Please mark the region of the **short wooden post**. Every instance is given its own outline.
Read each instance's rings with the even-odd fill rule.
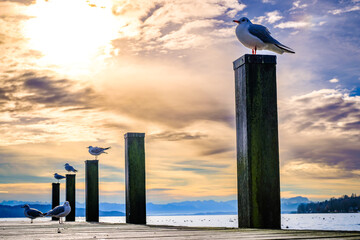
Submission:
[[[85,190],[86,212],[86,221],[91,222],[99,222],[99,183],[98,164],[99,160],[86,160],[85,163]]]
[[[124,135],[125,139],[125,161],[126,193],[126,222],[136,224],[146,224],[146,207],[145,172],[145,154],[144,141],[145,133],[127,133]]]
[[[52,183],[52,209],[59,205],[60,203],[60,183]],[[54,221],[58,221],[60,219],[56,217],[52,217],[53,222]]]
[[[276,84],[276,56],[266,55],[248,55],[246,54],[238,59],[233,63],[235,74],[236,114],[237,150],[238,202],[238,219],[239,227],[248,228],[265,228],[280,229],[281,225],[280,204],[279,154],[278,139],[277,101]]]
[[[75,195],[76,191],[75,184],[75,174],[66,174],[66,201],[68,201],[70,203],[71,211],[66,217],[66,221],[75,221],[76,206]]]

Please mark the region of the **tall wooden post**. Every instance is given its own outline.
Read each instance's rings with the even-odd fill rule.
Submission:
[[[60,183],[52,183],[52,209],[59,205],[60,205]],[[54,221],[58,221],[60,219],[56,217],[52,217],[53,222]]]
[[[126,193],[126,223],[142,224],[146,224],[146,207],[145,172],[145,154],[144,141],[145,133],[127,133],[124,135],[125,139],[125,161]]]
[[[85,163],[85,189],[86,211],[86,221],[91,222],[99,222],[99,187],[98,160],[86,160]]]
[[[276,86],[276,56],[262,55],[248,55],[246,54],[233,62],[235,75],[236,109],[237,153],[238,203],[238,219],[239,227],[249,228],[268,228],[277,229],[281,228],[280,203],[279,155],[278,139],[277,99]]]
[[[76,204],[75,197],[76,190],[75,185],[75,174],[66,174],[66,201],[68,201],[70,203],[71,211],[66,217],[66,221],[75,221]]]

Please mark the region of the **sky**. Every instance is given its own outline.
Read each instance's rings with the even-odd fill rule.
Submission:
[[[277,76],[280,160],[281,198],[288,198],[301,195],[315,201],[359,192],[360,160],[360,1],[295,0],[291,1],[270,0],[254,1],[218,0],[152,0],[17,0],[0,2],[0,200],[51,201],[51,185],[54,173],[66,174],[63,165],[69,163],[79,170],[76,181],[77,201],[84,202],[84,161],[93,158],[87,151],[87,146],[113,147],[100,157],[100,202],[123,203],[125,192],[124,134],[128,132],[145,132],[147,202],[159,203],[193,200],[212,200],[223,201],[236,199],[235,103],[233,61],[252,52],[236,40],[234,19],[246,16],[254,23],[266,25],[275,39],[295,50],[296,54],[277,55]],[[61,186],[62,202],[65,196],[64,181]],[[275,54],[267,51],[258,51],[258,54]]]

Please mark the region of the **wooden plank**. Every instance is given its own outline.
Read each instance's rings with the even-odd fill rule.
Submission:
[[[132,224],[86,223],[88,222],[67,222],[63,224],[59,224],[55,222],[42,219],[32,224],[27,221],[13,221],[8,222],[0,221],[0,239],[15,239],[19,240],[32,239],[37,239],[41,240],[50,239],[120,239],[209,239],[301,239],[360,239],[360,232],[329,231],[291,230],[241,229],[215,228],[207,228],[160,226],[152,226]]]

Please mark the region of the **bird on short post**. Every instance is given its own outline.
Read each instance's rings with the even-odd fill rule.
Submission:
[[[65,201],[63,205],[60,205],[51,210],[46,213],[44,213],[44,216],[56,217],[59,218],[59,224],[63,223],[62,218],[62,217],[66,217],[71,211],[71,209],[70,205],[68,201]]]
[[[90,154],[95,156],[95,160],[97,160],[97,156],[103,153],[107,154],[108,153],[104,151],[107,150],[111,148],[111,147],[104,148],[98,147],[94,147],[90,146],[88,147],[89,151]]]
[[[59,184],[59,180],[66,178],[65,176],[60,175],[56,173],[54,174],[54,178],[58,180],[58,182]]]
[[[36,209],[32,208],[30,208],[28,204],[26,204],[21,207],[24,208],[24,215],[29,218],[31,219],[31,223],[33,223],[33,219],[36,219],[38,217],[43,217],[44,214],[40,211]]]
[[[236,28],[236,35],[239,41],[246,47],[252,49],[252,54],[256,54],[256,50],[267,50],[272,51],[279,54],[283,54],[284,52],[289,53],[295,53],[293,49],[282,44],[271,36],[269,30],[264,26],[256,24],[252,24],[250,20],[245,17],[243,17],[238,20],[234,20],[232,21],[238,23],[238,26]]]
[[[67,170],[69,172],[77,172],[76,168],[75,170],[73,166],[69,165],[69,163],[67,163],[63,166],[65,166],[65,170]]]

